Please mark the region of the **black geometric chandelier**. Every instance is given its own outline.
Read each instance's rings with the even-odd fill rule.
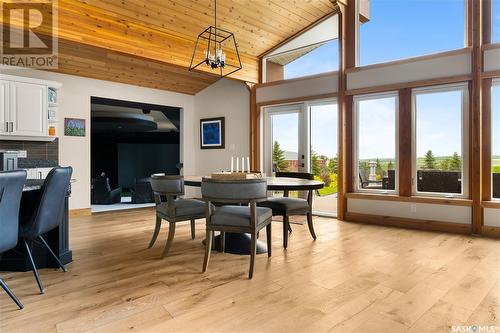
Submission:
[[[193,53],[189,70],[193,71],[203,64],[221,77],[224,77],[242,69],[242,66],[237,44],[233,33],[217,27],[217,0],[215,0],[214,13],[214,26],[210,26],[198,35]]]

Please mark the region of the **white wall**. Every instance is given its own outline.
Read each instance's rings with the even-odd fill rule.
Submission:
[[[371,87],[431,79],[450,77],[471,74],[471,52],[454,54],[451,55],[447,54],[434,58],[422,57],[422,59],[411,62],[387,64],[387,66],[381,66],[361,68],[347,74],[347,89],[355,89]]]
[[[59,110],[57,132],[59,139],[59,161],[61,165],[71,165],[74,169],[73,177],[77,180],[72,186],[72,196],[70,202],[70,209],[89,208],[90,206],[90,105],[92,96],[179,107],[183,107],[183,126],[182,130],[184,141],[182,145],[181,158],[184,163],[184,174],[196,174],[196,156],[195,148],[198,144],[197,133],[198,123],[194,108],[194,96],[105,81],[49,72],[27,69],[2,69],[0,73],[61,82],[62,86],[59,97]],[[63,135],[63,121],[64,117],[82,118],[87,120],[87,137],[67,137]]]
[[[245,157],[250,156],[249,148],[250,142],[249,116],[250,114],[250,92],[244,83],[232,80],[222,79],[195,95],[194,103],[194,107],[196,111],[195,153],[198,160],[196,171],[198,175],[204,175],[230,168],[230,160],[231,156]],[[199,120],[203,118],[211,118],[225,116],[225,149],[200,149],[200,145]]]
[[[429,220],[465,224],[471,224],[471,207],[465,206],[453,206],[451,210],[449,205],[443,205],[422,203],[400,202],[395,201],[369,200],[350,198],[348,200],[348,212],[384,216],[388,216],[413,219]]]
[[[485,72],[492,71],[496,71],[500,70],[500,48],[497,48],[493,49],[485,50],[484,55],[484,70]]]
[[[256,97],[257,103],[280,100],[297,98],[317,95],[321,95],[335,93],[338,91],[338,72],[330,72],[323,75],[309,77],[305,77],[298,79],[294,79],[276,84],[260,87],[256,91]]]
[[[500,227],[500,211],[499,209],[491,208],[484,208],[484,224],[485,226],[489,226]]]

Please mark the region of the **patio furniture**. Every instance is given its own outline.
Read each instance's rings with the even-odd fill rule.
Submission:
[[[175,233],[175,227],[177,222],[190,221],[191,225],[191,238],[195,239],[195,219],[205,218],[205,203],[201,201],[193,199],[184,199],[178,197],[184,194],[184,180],[182,176],[156,175],[151,175],[151,185],[154,192],[156,207],[156,224],[154,232],[148,248],[151,248],[154,244],[160,231],[162,219],[169,222],[169,228],[167,242],[161,257],[163,258],[167,255],[172,244]]]
[[[493,176],[493,197],[496,198],[500,198],[500,173],[494,173]]]
[[[422,170],[417,171],[417,187],[418,191],[423,192],[446,193],[452,193],[461,194],[461,172],[450,171]]]
[[[382,188],[383,182],[382,180],[369,180],[363,172],[360,172],[359,175],[360,184],[361,188],[365,189]]]
[[[257,202],[263,201],[267,199],[267,188],[265,179],[226,180],[207,178],[203,178],[202,183],[202,193],[203,199],[207,201],[206,216],[206,233],[205,256],[203,266],[203,272],[206,272],[210,256],[214,231],[221,231],[221,237],[220,239],[222,252],[224,252],[224,232],[239,233],[247,233],[251,235],[250,267],[248,278],[252,279],[256,253],[257,237],[257,233],[265,227],[267,232],[267,249],[268,257],[271,257],[271,232],[272,210],[264,207],[257,207]],[[212,202],[228,204],[220,207],[213,207]]]
[[[382,189],[389,190],[394,190],[395,188],[395,170],[388,170],[387,172],[387,176],[383,177],[382,180]]]

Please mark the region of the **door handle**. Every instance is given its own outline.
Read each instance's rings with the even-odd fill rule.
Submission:
[[[12,122],[10,122],[10,132],[11,132],[15,131],[13,130],[14,128],[13,124],[14,126],[14,123]]]
[[[5,126],[6,129],[5,130],[6,132],[10,132],[9,129],[9,122],[7,122],[5,123],[6,127]]]

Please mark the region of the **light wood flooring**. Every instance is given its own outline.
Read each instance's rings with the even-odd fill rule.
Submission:
[[[189,224],[179,225],[169,257],[159,260],[166,238],[166,224],[153,250],[146,249],[155,223],[153,209],[115,212],[71,219],[71,245],[75,261],[68,266],[68,273],[47,268],[40,271],[46,290],[46,295],[39,295],[32,273],[1,273],[6,281],[25,304],[25,309],[20,312],[4,293],[0,293],[0,332],[123,332],[127,331],[170,332],[451,332],[451,325],[500,325],[500,240],[340,222],[334,219],[315,217],[317,241],[311,239],[306,225],[294,225],[287,251],[282,249],[281,223],[273,223],[273,255],[269,260],[265,254],[257,256],[253,280],[247,280],[248,257],[213,252],[207,274],[202,274],[204,221],[197,221],[197,237],[191,241]]]

